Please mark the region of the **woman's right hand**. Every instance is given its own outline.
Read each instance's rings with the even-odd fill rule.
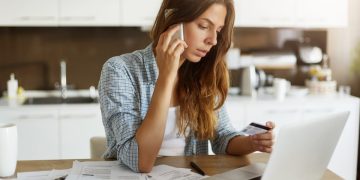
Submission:
[[[170,77],[175,78],[180,65],[181,55],[188,46],[185,41],[181,40],[177,38],[173,40],[173,37],[180,27],[180,25],[175,25],[170,27],[167,31],[163,32],[160,36],[159,41],[155,49],[156,53],[156,60],[159,71],[159,77]]]

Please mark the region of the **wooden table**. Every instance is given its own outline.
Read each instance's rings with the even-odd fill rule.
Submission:
[[[259,162],[266,163],[270,155],[263,153],[254,153],[247,156],[238,156],[220,155],[212,156],[208,155],[194,156],[187,156],[165,157],[161,157],[156,160],[156,165],[165,164],[177,167],[190,168],[190,161],[194,161],[204,170],[207,175],[212,175],[224,172],[232,169],[241,167],[250,164],[250,162]],[[33,161],[18,161],[17,168],[16,172],[41,171],[45,170],[58,169],[67,169],[71,168],[74,160],[37,160]],[[327,170],[322,178],[327,180],[330,179],[342,179],[332,172]]]

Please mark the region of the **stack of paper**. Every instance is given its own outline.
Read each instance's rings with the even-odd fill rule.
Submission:
[[[84,162],[74,161],[72,169],[62,170],[42,171],[32,172],[18,173],[17,176],[19,180],[45,180],[56,179],[61,180],[66,178],[66,180],[106,180],[110,179],[123,180],[195,180],[202,179],[206,177],[193,172],[189,169],[183,168],[178,168],[166,165],[162,165],[154,166],[152,171],[148,174],[142,173],[136,173],[132,171],[128,168],[124,166],[120,165],[118,161],[88,161]]]
[[[61,180],[66,178],[64,177],[70,173],[70,169],[60,170],[56,170],[54,169],[50,171],[36,171],[32,172],[18,173],[17,175],[17,179],[20,180],[53,180],[57,179]],[[65,178],[60,178],[63,177]]]

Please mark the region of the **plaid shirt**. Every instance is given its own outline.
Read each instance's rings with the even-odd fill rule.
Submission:
[[[156,62],[151,45],[142,50],[110,58],[103,66],[99,84],[99,94],[103,123],[107,138],[107,149],[103,158],[116,158],[134,171],[138,173],[138,145],[135,136],[136,131],[141,124],[147,112],[157,79],[158,75],[158,71]],[[217,154],[225,154],[229,140],[235,136],[240,135],[231,125],[225,107],[222,107],[218,113],[218,125],[216,129],[216,138],[211,141],[213,151]],[[184,151],[184,155],[208,154],[208,141],[204,140],[200,141],[195,138],[192,132],[186,140],[186,145]]]

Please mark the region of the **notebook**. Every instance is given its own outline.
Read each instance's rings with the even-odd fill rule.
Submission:
[[[325,171],[341,135],[349,115],[349,112],[342,112],[338,113],[332,113],[321,117],[313,118],[295,122],[287,123],[280,127],[271,155],[267,164],[256,163],[207,178],[207,180],[216,179],[230,180],[249,179],[276,180],[288,179],[295,180],[304,180],[321,179]]]

